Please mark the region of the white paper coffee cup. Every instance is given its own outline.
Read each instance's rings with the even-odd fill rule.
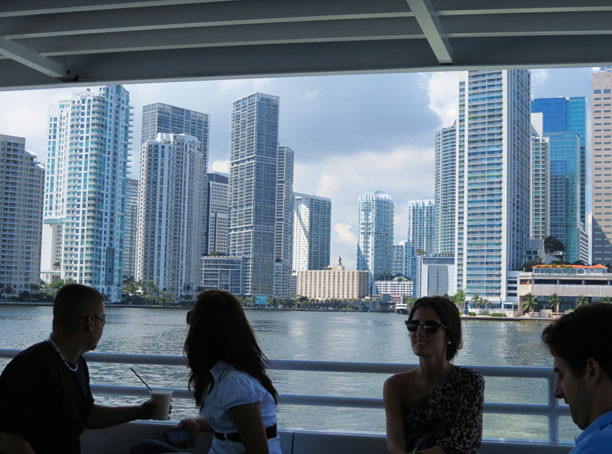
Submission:
[[[169,413],[172,396],[172,390],[153,389],[151,392],[151,399],[153,400],[154,406],[152,417],[152,419],[159,420],[167,420],[169,417]]]

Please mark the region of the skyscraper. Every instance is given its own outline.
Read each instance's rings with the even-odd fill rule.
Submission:
[[[293,273],[302,270],[321,270],[330,265],[331,199],[306,194],[294,193],[293,247]]]
[[[394,276],[399,275],[403,276],[407,276],[407,257],[408,241],[404,240],[393,246],[394,253],[393,256],[393,261],[392,272]]]
[[[230,222],[230,256],[246,257],[245,290],[247,295],[273,295],[275,251],[275,239],[278,142],[279,97],[260,93],[255,93],[234,101],[231,114],[230,139],[230,164],[229,187]]]
[[[549,221],[550,219],[550,163],[549,156],[550,146],[548,137],[543,137],[543,113],[532,113],[531,118],[531,166],[530,193],[530,238],[543,240],[550,235]]]
[[[456,122],[453,126],[440,129],[435,135],[435,204],[434,249],[433,253],[453,256],[455,252],[455,237],[456,179],[457,171],[456,154],[457,130]]]
[[[227,255],[229,250],[229,217],[228,194],[228,176],[224,174],[212,172],[207,174],[208,189],[207,194],[207,230],[206,237],[208,242],[207,249],[207,255],[216,254]]]
[[[572,263],[580,259],[588,261],[588,257],[580,257],[580,238],[585,229],[586,211],[586,176],[584,176],[586,159],[585,135],[586,121],[586,98],[563,98],[540,98],[532,101],[531,112],[543,112],[543,135],[549,137],[550,183],[550,234],[563,243],[565,247],[564,259]]]
[[[294,151],[288,147],[284,146],[278,146],[277,170],[276,209],[275,238],[275,266],[274,289],[274,297],[283,298],[290,296],[289,281],[291,273],[293,241],[292,242],[293,228],[293,181],[294,159]]]
[[[38,285],[40,280],[41,248],[44,168],[38,163],[36,157],[25,150],[25,138],[0,134],[0,206],[0,284],[5,291],[9,289],[15,296],[22,291],[32,292],[32,285]]]
[[[177,295],[190,294],[198,287],[201,281],[201,258],[205,250],[205,226],[202,221],[206,207],[205,192],[205,157],[200,151],[200,143],[195,137],[183,134],[178,135],[159,133],[155,140],[148,140],[143,143],[140,168],[139,206],[135,279],[142,282],[152,281],[161,289]]]
[[[94,287],[113,301],[119,301],[122,275],[123,219],[125,212],[126,177],[132,118],[129,94],[122,86],[109,86],[77,92],[70,98],[59,102],[49,115],[47,166],[47,177],[45,182],[44,237],[52,240],[52,263],[57,264],[63,278]]]
[[[204,156],[206,163],[208,163],[210,122],[208,114],[199,112],[161,103],[155,103],[143,106],[141,137],[141,144],[148,140],[155,140],[158,133],[179,134],[185,134],[193,136],[199,140],[201,152]]]
[[[394,204],[392,198],[387,194],[380,191],[366,193],[358,198],[358,206],[359,220],[358,227],[357,270],[369,270],[371,279],[376,279],[379,275],[392,273],[393,255],[394,211]]]
[[[410,201],[408,205],[408,225],[406,255],[406,270],[407,276],[413,280],[417,278],[417,255],[430,255],[434,252],[435,224],[436,207],[434,201],[430,199],[419,200]]]
[[[612,124],[612,115],[610,105],[612,101],[612,73],[609,68],[592,73],[591,77],[592,113],[592,145],[593,149],[592,166],[592,264],[612,265]]]
[[[476,295],[486,298],[495,305],[517,300],[516,290],[508,291],[508,270],[518,270],[524,261],[529,239],[530,149],[530,76],[527,70],[479,70],[468,72],[467,81],[460,82],[459,96],[458,143],[457,246],[456,260],[457,272],[457,287],[464,290],[469,297]]]
[[[138,200],[138,185],[139,183],[137,179],[127,178],[126,183],[125,213],[124,222],[124,238],[122,279],[134,278],[135,272],[135,260],[137,232]]]

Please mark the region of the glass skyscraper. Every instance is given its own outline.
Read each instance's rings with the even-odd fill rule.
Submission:
[[[233,102],[230,129],[230,171],[229,175],[230,237],[230,256],[246,257],[245,290],[246,295],[261,295],[272,296],[274,276],[277,172],[279,109],[280,97],[259,93],[254,93]]]
[[[207,196],[207,211],[208,227],[206,237],[208,242],[207,249],[207,255],[215,254],[227,255],[229,250],[229,235],[228,231],[229,227],[228,184],[228,176],[225,174],[211,172],[207,174],[208,189]]]
[[[359,220],[358,227],[357,270],[369,270],[371,279],[376,279],[380,274],[392,273],[393,257],[394,211],[394,204],[392,198],[387,194],[380,191],[366,193],[358,198],[358,206]]]
[[[43,198],[43,183],[45,175],[44,167],[38,163],[36,156],[25,150],[25,138],[0,134],[0,206],[0,283],[5,291],[9,288],[15,297],[22,291],[32,292],[32,285],[39,285],[40,281]]]
[[[139,183],[137,179],[127,178],[126,183],[125,215],[124,220],[124,237],[123,260],[123,280],[130,278],[134,278],[135,270],[135,256],[136,250],[137,228],[138,202],[138,187]]]
[[[68,99],[60,101],[49,115],[47,165],[47,173],[45,181],[44,236],[52,241],[52,254],[51,263],[58,268],[63,278],[94,287],[113,301],[120,301],[121,293],[123,234],[125,206],[127,168],[132,119],[129,93],[121,86],[108,86],[79,92]]]
[[[275,240],[275,258],[274,297],[279,298],[290,297],[289,281],[292,269],[293,229],[293,205],[294,201],[293,194],[294,152],[291,148],[284,146],[278,146],[277,171],[276,205]]]
[[[406,276],[414,280],[417,279],[417,255],[431,255],[434,251],[435,226],[436,208],[435,202],[430,199],[410,201],[408,205],[408,224],[406,254]]]
[[[530,238],[539,240],[543,240],[550,235],[550,165],[549,154],[550,146],[548,137],[543,137],[543,113],[531,113],[531,167],[530,196]]]
[[[586,97],[557,98],[540,98],[532,101],[531,109],[533,113],[541,112],[543,116],[543,136],[549,137],[550,151],[550,234],[563,243],[565,247],[564,259],[571,263],[579,260],[588,261],[588,257],[580,257],[580,236],[586,225]]]
[[[456,183],[457,167],[456,160],[457,124],[450,127],[443,128],[435,132],[435,210],[434,253],[444,255],[454,256],[455,250],[455,235]]]
[[[293,247],[293,263],[292,268],[293,272],[304,270],[321,270],[330,265],[331,199],[311,195],[294,193]]]
[[[491,303],[501,305],[508,301],[518,301],[516,290],[511,291],[508,287],[508,270],[518,270],[524,261],[529,239],[530,155],[530,76],[527,70],[480,70],[468,72],[467,81],[461,82],[459,94],[458,147],[457,239],[456,244],[457,288],[464,289],[468,298],[477,295],[488,299]]]

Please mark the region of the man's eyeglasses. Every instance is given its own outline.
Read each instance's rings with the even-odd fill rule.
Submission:
[[[439,328],[447,328],[446,326],[436,321],[432,320],[425,320],[423,323],[418,320],[406,320],[405,323],[409,332],[416,332],[420,325],[427,333],[434,334],[438,331]]]
[[[104,326],[106,322],[106,314],[101,315],[93,314],[95,315],[91,315],[96,319],[97,319],[101,321]]]

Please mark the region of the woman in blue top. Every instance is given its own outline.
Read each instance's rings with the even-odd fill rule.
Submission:
[[[190,326],[184,347],[190,369],[189,388],[193,390],[197,404],[200,408],[200,418],[182,420],[177,427],[188,430],[195,440],[199,432],[215,432],[209,454],[231,454],[238,453],[259,454],[282,454],[276,427],[276,413],[277,393],[265,370],[266,358],[257,343],[240,303],[232,294],[224,291],[211,290],[201,293],[186,319]],[[131,452],[153,452],[141,446]],[[156,452],[172,452],[171,448]]]

